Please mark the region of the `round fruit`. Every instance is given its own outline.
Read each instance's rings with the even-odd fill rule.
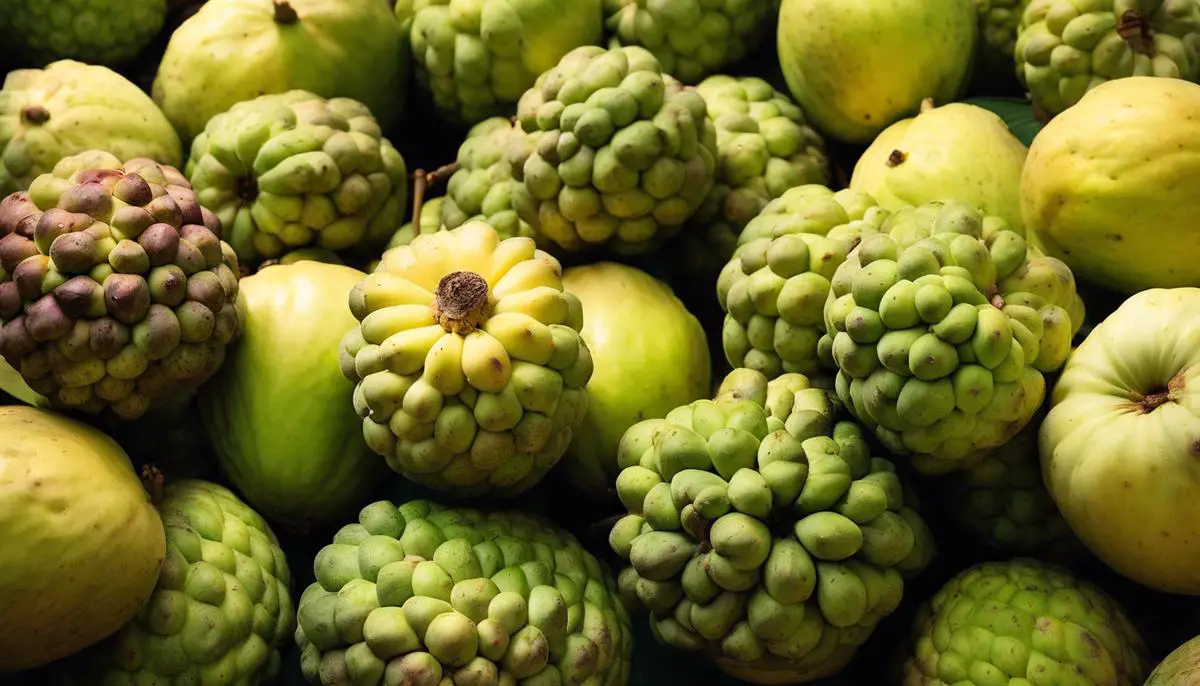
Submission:
[[[0,568],[0,674],[28,669],[65,657],[112,634],[128,621],[150,596],[166,553],[163,525],[124,452],[114,441],[91,427],[43,410],[20,406],[0,408],[0,526],[0,540],[4,540],[4,561]]]
[[[533,85],[538,75],[554,67],[563,56],[576,47],[600,43],[603,31],[600,0],[401,0],[396,7],[402,22],[411,22],[411,43],[417,83],[431,94],[435,108],[440,114],[460,124],[472,125],[492,116],[510,114],[522,94]]]
[[[636,45],[650,50],[661,63],[664,70],[686,84],[696,84],[707,76],[741,60],[752,49],[766,40],[777,14],[777,0],[604,0],[605,23],[615,45]]]
[[[108,153],[93,151],[63,159],[48,173],[36,178],[28,191],[7,196],[0,207],[0,352],[34,389],[57,406],[92,413],[108,410],[122,419],[134,419],[158,403],[189,393],[213,375],[224,361],[226,346],[239,335],[237,256],[221,238],[221,221],[201,205],[184,176],[177,169],[142,158],[123,163]]]
[[[1004,562],[988,562],[970,568],[953,578],[920,610],[914,623],[912,651],[903,666],[903,686],[950,684],[957,686],[988,686],[995,684],[1074,683],[1083,686],[1139,686],[1146,673],[1146,649],[1138,633],[1119,604],[1100,589],[1062,569],[1034,560],[1020,558]]]
[[[615,686],[628,683],[632,646],[629,619],[608,570],[569,534],[542,520],[520,513],[450,509],[424,500],[398,506],[382,500],[363,508],[356,523],[346,525],[317,555],[314,565],[316,581],[305,590],[299,603],[297,639],[304,676],[310,684],[409,684],[420,686],[455,684],[581,684]]]
[[[305,91],[292,91],[244,101],[210,120],[202,133],[194,139],[186,171],[203,205],[214,211],[228,229],[229,239],[241,261],[249,265],[310,244],[339,253],[359,246],[379,248],[402,221],[406,208],[408,182],[405,161],[381,131],[380,125],[362,103],[346,98],[325,99]]]
[[[543,74],[519,102],[518,120],[531,139],[527,146],[513,146],[513,175],[520,181],[513,201],[520,217],[537,232],[565,249],[574,251],[606,246],[619,253],[647,252],[675,233],[693,216],[714,185],[716,138],[703,98],[666,73],[651,52],[639,47],[612,48],[582,47],[568,53],[556,67]]]
[[[167,0],[139,0],[115,2],[111,0],[16,0],[6,4],[4,13],[0,13],[0,35],[6,47],[24,60],[44,64],[59,59],[74,59],[93,64],[116,65],[131,61],[155,36],[163,26],[166,16]]]
[[[1190,0],[1130,0],[1081,3],[1076,0],[1028,0],[1022,14],[1014,52],[1019,76],[1027,88],[1035,105],[1048,115],[1061,113],[1077,103],[1087,91],[1109,81],[1133,76],[1170,78],[1194,81],[1200,78],[1200,6]]]
[[[183,163],[181,143],[170,123],[150,98],[125,78],[104,67],[63,60],[49,65],[44,69],[23,69],[9,72],[0,91],[0,193],[7,194],[26,189],[36,176],[50,172],[62,158],[92,150],[103,150],[123,160],[144,157],[177,167]]]
[[[1001,218],[1015,231],[1024,235],[1019,192],[1022,170],[1028,150],[1012,133],[1000,117],[981,107],[964,103],[951,103],[937,108],[927,102],[916,117],[900,121],[884,130],[863,154],[854,167],[849,187],[872,195],[883,209],[892,211],[929,202],[952,199]]]
[[[345,97],[364,103],[385,129],[400,119],[405,98],[408,51],[399,22],[387,2],[380,0],[209,0],[172,34],[153,84],[153,97],[186,141],[198,136],[210,119],[239,103],[263,95],[305,90],[326,98]]]
[[[423,203],[420,212],[420,219],[414,224],[411,220],[397,229],[385,247],[383,252],[396,247],[410,245],[416,236],[436,232],[446,227],[442,221],[443,206],[446,201],[445,197],[427,198]],[[367,273],[375,271],[381,263],[383,259],[374,259],[367,264]]]
[[[1042,469],[1049,491],[1071,527],[1094,554],[1118,572],[1138,582],[1166,592],[1200,595],[1200,469],[1195,462],[1200,450],[1200,325],[1200,288],[1151,289],[1132,296],[1090,333],[1071,357],[1053,391],[1051,409],[1040,433]]]
[[[1181,645],[1171,652],[1154,670],[1148,678],[1144,686],[1192,686],[1200,680],[1200,662],[1197,658],[1197,651],[1200,647],[1200,638],[1194,638]]]
[[[528,222],[519,217],[513,205],[516,182],[513,178],[513,168],[509,158],[511,146],[527,145],[528,138],[518,124],[504,117],[492,117],[472,127],[458,152],[457,160],[458,168],[447,182],[445,202],[442,206],[441,221],[448,228],[456,228],[470,220],[481,219],[492,225],[502,237],[523,236],[536,237]]]
[[[619,471],[616,460],[620,440],[629,427],[644,419],[665,416],[671,409],[709,395],[711,388],[711,361],[704,329],[666,284],[637,269],[616,263],[604,262],[567,269],[563,276],[564,287],[581,300],[585,314],[582,336],[592,354],[596,369],[587,385],[588,412],[575,434],[564,465],[567,477],[575,487],[599,496],[610,492]]]
[[[1049,254],[1066,262],[1081,279],[1127,294],[1144,289],[1200,285],[1200,205],[1194,200],[1200,196],[1200,120],[1193,115],[1200,107],[1200,86],[1180,80],[1132,77],[1108,82],[1088,92],[1076,105],[1052,120],[1033,141],[1021,181],[1022,214],[1032,242]]]
[[[297,528],[341,517],[361,501],[380,475],[377,461],[361,438],[361,422],[351,406],[354,387],[339,370],[337,349],[344,332],[358,325],[347,304],[349,293],[366,275],[346,266],[307,261],[268,267],[240,282],[241,304],[245,313],[242,338],[232,347],[222,371],[202,390],[200,405],[207,431],[222,470],[251,506],[268,518]]]
[[[1028,423],[1045,398],[1044,374],[1061,368],[1069,353],[1072,336],[1082,326],[1083,308],[1066,265],[1029,250],[1024,239],[999,219],[955,203],[931,203],[897,212],[884,221],[881,234],[866,237],[834,275],[824,313],[827,334],[820,347],[837,365],[836,389],[844,404],[894,453],[910,456],[918,470],[929,475],[966,468],[1009,440]]]
[[[924,0],[864,0],[856,3],[842,0],[782,0],[777,36],[779,60],[790,92],[820,132],[847,143],[868,143],[889,125],[916,112],[922,101],[929,97],[940,103],[954,101],[966,85],[977,39],[977,15],[972,2],[928,2]],[[927,38],[936,34],[936,42]]]
[[[717,298],[726,314],[722,331],[722,341],[726,359],[734,368],[747,367],[772,378],[789,371],[814,377],[835,372],[831,365],[821,368],[818,346],[823,333],[823,310],[835,272],[864,234],[877,233],[887,213],[879,209],[868,195],[852,190],[835,192],[821,185],[807,185],[789,190],[766,206],[762,213],[747,225],[734,256],[721,271],[717,284]]]
[[[501,240],[495,229],[483,221],[471,221],[456,229],[418,236],[411,244],[386,251],[378,268],[355,287],[348,302],[359,323],[343,339],[340,359],[343,373],[357,384],[353,404],[362,420],[365,440],[396,471],[418,483],[463,496],[494,495],[515,496],[537,483],[562,457],[587,410],[586,386],[593,372],[592,355],[580,335],[584,316],[579,298],[563,290],[561,266],[555,258],[536,248],[533,239],[518,237]]]
[[[64,686],[103,684],[201,683],[214,686],[238,686],[273,682],[282,673],[281,649],[290,641],[296,628],[294,608],[289,592],[290,574],[284,555],[267,523],[226,488],[206,481],[183,480],[167,485],[160,509],[167,536],[167,557],[152,595],[137,615],[116,634],[65,662],[58,676]]]
[[[701,400],[674,409],[663,419],[648,419],[631,427],[620,443],[617,491],[629,513],[610,530],[610,545],[629,565],[618,577],[623,595],[648,611],[655,637],[672,647],[712,655],[720,668],[736,677],[761,684],[800,683],[840,672],[881,620],[898,608],[904,589],[904,574],[919,572],[929,560],[929,533],[917,514],[905,506],[903,487],[890,461],[872,457],[860,427],[836,419],[834,399],[795,373],[770,381],[753,370],[737,369],[726,377],[715,400]]]
[[[706,101],[709,117],[717,131],[717,163],[714,186],[683,236],[684,255],[680,258],[691,268],[690,277],[700,281],[712,281],[723,265],[731,258],[742,229],[772,201],[791,188],[809,184],[827,184],[831,177],[824,141],[809,125],[802,111],[790,99],[759,78],[717,75],[707,78],[697,86],[697,91]]]

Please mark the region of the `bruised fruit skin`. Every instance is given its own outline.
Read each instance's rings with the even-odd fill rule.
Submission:
[[[379,123],[363,103],[346,98],[327,99],[299,90],[244,101],[212,119],[193,143],[186,171],[203,205],[218,215],[240,260],[249,265],[309,246],[342,253],[359,248],[380,247],[402,221],[407,205],[408,184],[406,162],[382,133]]]
[[[343,338],[339,360],[344,374],[356,383],[353,400],[368,445],[397,472],[418,483],[461,496],[516,496],[539,482],[562,457],[587,410],[586,386],[594,371],[591,353],[580,335],[584,313],[579,298],[563,289],[561,264],[527,237],[501,239],[495,229],[483,221],[470,221],[458,228],[419,236],[409,244],[386,251],[378,268],[350,291],[349,306],[359,323]]]
[[[770,382],[756,371],[737,368],[723,380],[715,400],[701,400],[674,409],[663,419],[648,419],[629,428],[620,444],[617,492],[628,513],[611,528],[609,545],[628,565],[617,578],[626,600],[648,613],[657,640],[681,650],[707,652],[722,670],[756,684],[800,683],[830,675],[842,670],[881,620],[896,610],[903,595],[906,575],[920,573],[929,562],[933,541],[919,515],[905,505],[904,490],[891,462],[871,456],[862,429],[852,422],[838,420],[833,397],[799,374],[786,374]]]
[[[281,649],[291,641],[296,626],[294,607],[289,588],[292,579],[283,552],[267,522],[225,487],[201,480],[182,480],[167,484],[160,510],[167,540],[167,556],[152,595],[137,615],[116,634],[62,663],[55,675],[62,686],[90,686],[97,683],[165,683],[201,673],[212,686],[232,686],[273,683],[282,672]]]
[[[166,551],[163,524],[127,455],[113,440],[93,428],[45,410],[17,406],[0,408],[0,537],[4,542],[4,560],[0,571],[0,674],[30,669],[63,658],[110,635],[131,619],[153,591]]]
[[[632,637],[628,616],[609,571],[571,535],[538,518],[516,512],[447,508],[425,500],[398,505],[383,500],[363,507],[356,522],[344,526],[313,562],[316,581],[304,591],[299,602],[297,639],[304,677],[311,685],[333,683],[328,675],[352,674],[358,684],[587,684],[619,686],[629,683]]]
[[[108,68],[62,59],[42,69],[22,69],[9,72],[0,91],[0,193],[7,194],[27,189],[36,176],[50,172],[61,159],[91,150],[105,151],[123,160],[143,157],[176,167],[181,166],[183,159],[181,142],[171,124],[153,101],[133,83]]]
[[[35,179],[29,191],[10,195],[0,203],[0,354],[22,374],[28,384],[57,407],[93,413],[108,411],[122,419],[135,419],[154,406],[196,389],[214,374],[224,361],[226,346],[240,334],[237,255],[223,240],[220,219],[201,205],[185,177],[176,169],[144,158],[121,162],[110,154],[94,151],[62,159],[51,172]]]
[[[714,185],[716,138],[703,97],[668,74],[651,52],[639,47],[602,48],[590,46],[571,51],[522,96],[518,108],[518,122],[530,138],[527,145],[510,147],[514,176],[519,181],[513,201],[519,215],[540,235],[571,252],[607,248],[619,254],[642,253],[653,249],[678,231],[696,213]]]
[[[1036,683],[1048,674],[1068,675],[1079,686],[1140,686],[1147,670],[1146,647],[1123,608],[1103,590],[1072,575],[1068,570],[1031,559],[1018,558],[1003,562],[989,562],[971,567],[950,580],[929,602],[921,607],[913,624],[911,652],[902,666],[902,686],[927,686],[953,683],[957,686],[982,686],[998,683]],[[991,630],[999,620],[1007,627],[1003,633]]]

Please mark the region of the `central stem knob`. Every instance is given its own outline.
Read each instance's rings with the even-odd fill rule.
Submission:
[[[439,323],[446,331],[464,335],[477,329],[487,315],[489,286],[481,276],[473,272],[465,271],[457,271],[448,274],[439,281],[433,305],[433,312]]]

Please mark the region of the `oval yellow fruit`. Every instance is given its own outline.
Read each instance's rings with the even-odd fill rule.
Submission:
[[[1022,215],[1032,243],[1067,263],[1082,280],[1126,293],[1149,289],[1200,285],[1200,85],[1177,79],[1149,77],[1128,77],[1107,82],[1088,92],[1079,103],[1054,118],[1034,139],[1021,178]]]
[[[30,669],[70,655],[114,633],[130,620],[154,590],[165,555],[166,541],[162,521],[124,451],[109,437],[86,425],[48,411],[22,406],[0,407],[0,556],[0,673]]]

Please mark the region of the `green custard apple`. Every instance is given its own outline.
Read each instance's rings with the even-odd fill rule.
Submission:
[[[493,116],[513,114],[520,96],[532,86],[539,75],[555,66],[564,55],[579,46],[599,44],[603,31],[600,0],[399,0],[395,8],[402,23],[411,24],[410,37],[417,83],[431,95],[435,110],[452,121],[469,126]]]
[[[136,419],[150,408],[195,391],[222,366],[228,344],[238,337],[241,326],[237,300],[239,272],[237,255],[222,239],[221,221],[203,206],[179,170],[144,158],[122,162],[108,153],[93,151],[62,159],[51,172],[35,178],[29,191],[10,195],[0,203],[0,352],[32,388],[58,407],[92,413],[107,411],[122,419]]]
[[[503,238],[518,236],[537,237],[531,226],[517,214],[513,201],[516,190],[510,148],[528,145],[529,140],[518,123],[503,117],[492,117],[472,126],[457,155],[458,167],[447,182],[445,201],[442,205],[441,221],[448,228],[456,228],[470,220],[481,219],[492,225]]]
[[[965,1],[891,0],[782,0],[777,34],[778,54],[783,74],[792,95],[818,130],[832,138],[850,144],[866,144],[892,123],[916,113],[922,101],[930,97],[939,104],[957,99],[967,84],[978,37],[978,16],[973,2]]]
[[[1190,0],[1105,0],[1082,2],[1075,0],[1028,0],[1022,14],[1014,52],[1019,75],[1037,107],[1050,116],[1059,114],[1078,102],[1086,92],[1108,81],[1135,76],[1183,79],[1189,81],[1200,79],[1200,5]]]
[[[927,101],[918,116],[892,124],[876,138],[856,162],[849,187],[869,194],[885,209],[892,211],[936,201],[961,202],[1003,219],[1011,229],[1024,234],[1019,191],[1021,174],[1027,155],[1027,147],[1017,139],[999,116],[981,107],[965,103],[952,103],[937,107]]]
[[[0,37],[8,50],[13,50],[22,60],[43,64],[62,59],[71,59],[98,65],[121,65],[134,59],[151,41],[163,26],[167,12],[167,0],[125,0],[121,2],[110,0],[16,0],[7,4],[0,16]]]
[[[593,373],[593,359],[580,333],[585,319],[580,299],[563,288],[561,264],[526,237],[501,238],[495,229],[483,221],[471,221],[455,229],[420,235],[409,244],[386,251],[378,268],[351,290],[349,308],[359,323],[344,336],[339,357],[343,373],[356,384],[352,404],[362,419],[363,438],[395,471],[420,484],[461,496],[515,497],[540,481],[561,459],[588,410],[586,386]]]
[[[202,389],[200,408],[220,468],[253,508],[272,521],[303,530],[312,524],[329,522],[353,511],[380,477],[379,464],[361,437],[361,421],[352,407],[353,384],[341,374],[338,364],[338,345],[345,332],[357,324],[348,306],[349,293],[366,275],[353,268],[310,261],[268,267],[240,282],[240,297],[244,312],[242,336],[229,354],[221,372]]]
[[[717,283],[717,298],[725,314],[721,338],[726,359],[734,368],[747,367],[772,378],[785,373],[800,373],[812,377],[831,376],[836,371],[826,355],[824,365],[818,348],[824,333],[823,313],[833,276],[863,235],[877,232],[887,216],[868,195],[854,190],[833,191],[822,185],[806,185],[788,190],[765,207],[761,214],[746,225],[732,259],[722,268]]]
[[[326,98],[345,97],[364,103],[385,129],[399,120],[406,100],[408,48],[400,23],[388,3],[381,0],[209,0],[172,34],[152,86],[153,97],[186,142],[198,136],[210,119],[239,103],[264,95],[304,89]]]
[[[1148,678],[1144,686],[1190,686],[1200,680],[1200,662],[1197,658],[1197,651],[1200,647],[1200,639],[1194,638],[1176,648],[1158,664]]]
[[[154,102],[134,84],[110,69],[63,59],[44,68],[9,71],[0,90],[0,193],[7,194],[27,189],[37,175],[50,172],[61,159],[91,150],[105,151],[121,159],[149,158],[174,167],[181,167],[183,158],[180,140],[170,123]]]
[[[594,372],[587,385],[588,412],[575,434],[563,465],[568,479],[576,488],[598,496],[608,495],[618,474],[617,457],[620,440],[629,427],[644,419],[662,417],[676,407],[710,395],[712,370],[706,334],[697,318],[689,312],[667,284],[634,267],[608,261],[568,268],[563,275],[563,286],[581,300],[585,315],[581,334],[593,357]]]
[[[621,440],[617,491],[628,512],[610,531],[610,545],[628,564],[617,579],[627,599],[647,612],[656,639],[679,650],[704,652],[733,677],[757,684],[800,683],[835,674],[846,666],[880,621],[897,609],[903,595],[906,575],[922,571],[933,546],[921,517],[905,505],[904,490],[891,462],[872,456],[860,426],[837,418],[834,398],[795,373],[771,380],[752,370],[738,369],[725,378],[715,400],[701,400],[674,409],[663,419],[649,419],[632,426]]]
[[[159,508],[166,531],[167,555],[152,595],[128,624],[102,642],[62,663],[54,686],[91,686],[95,684],[202,684],[214,686],[244,686],[271,683],[282,674],[281,650],[290,642],[297,624],[289,588],[291,578],[285,557],[268,523],[225,487],[201,480],[181,480],[167,485]]]
[[[1052,120],[1034,139],[1021,180],[1022,213],[1031,241],[1049,255],[1065,261],[1081,280],[1126,295],[1146,289],[1200,286],[1200,206],[1195,199],[1200,196],[1200,120],[1192,115],[1200,106],[1200,85],[1177,79],[1130,77],[1107,82],[1088,92],[1078,103]],[[1124,144],[1130,140],[1140,141],[1135,147]]]
[[[836,389],[844,404],[894,453],[910,456],[916,468],[926,474],[946,473],[967,467],[1015,436],[1031,419],[1045,398],[1044,374],[1059,370],[1070,353],[1072,336],[1082,326],[1083,308],[1068,267],[1029,249],[1022,235],[1010,229],[1002,219],[956,203],[931,203],[895,212],[885,220],[880,233],[865,238],[834,275],[824,313],[828,349],[837,368]]]
[[[902,686],[987,686],[1001,684],[1071,683],[1080,686],[1140,686],[1147,670],[1146,646],[1122,607],[1103,590],[1064,569],[1031,559],[1019,558],[1001,562],[987,562],[965,570],[946,583],[931,600],[920,608],[912,629],[912,648],[903,664]]]
[[[662,64],[664,70],[686,84],[693,85],[745,57],[747,53],[766,39],[777,17],[778,8],[776,0],[604,0],[605,23],[614,44],[641,46],[651,51]]]
[[[300,597],[296,637],[305,679],[312,685],[411,686],[553,684],[620,686],[629,683],[632,639],[628,616],[609,571],[570,534],[545,521],[520,513],[448,508],[425,500],[399,505],[380,500],[363,508],[356,523],[347,524],[317,555],[314,565],[316,580]]]
[[[718,75],[707,78],[696,87],[708,106],[708,115],[717,131],[717,163],[714,187],[680,239],[691,278],[712,282],[721,268],[732,256],[742,229],[772,201],[791,188],[811,184],[827,184],[830,180],[830,166],[824,141],[808,124],[806,117],[790,98],[759,78]]]
[[[382,246],[400,224],[405,213],[408,194],[407,169],[403,158],[383,135],[379,123],[363,103],[346,98],[326,99],[305,91],[292,91],[280,94],[266,95],[239,104],[210,120],[202,133],[194,139],[186,171],[203,205],[215,212],[227,229],[229,241],[243,263],[251,265],[310,245],[337,253]]]
[[[150,598],[167,550],[162,522],[125,452],[110,438],[94,428],[49,411],[22,406],[0,407],[0,525],[0,537],[4,542],[4,561],[0,570],[0,675],[41,666],[79,651],[117,631]]]
[[[717,137],[703,98],[665,72],[653,54],[641,47],[581,47],[568,53],[556,67],[543,74],[519,102],[518,119],[523,130],[532,138],[528,145],[512,147],[514,177],[519,181],[513,201],[519,215],[539,234],[569,252],[605,247],[622,254],[644,253],[677,233],[696,212],[714,186]]]
[[[1118,572],[1150,588],[1169,593],[1200,595],[1200,467],[1196,466],[1200,417],[1200,288],[1148,289],[1132,296],[1092,330],[1071,356],[1052,392],[1050,411],[1040,430],[1040,451],[1043,477],[1053,499],[1076,534],[1095,555]],[[1104,508],[1103,503],[1121,502],[1121,508]]]

